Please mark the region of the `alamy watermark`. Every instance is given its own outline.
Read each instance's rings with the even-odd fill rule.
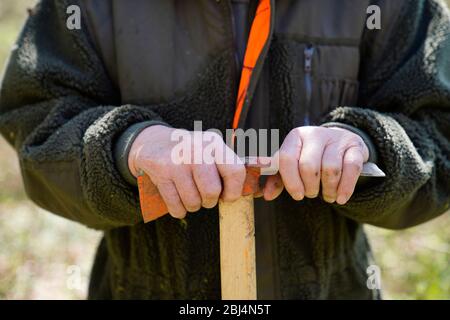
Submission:
[[[375,5],[369,5],[366,10],[366,14],[368,15],[366,19],[366,25],[367,29],[372,30],[381,30],[381,10],[379,6]],[[66,25],[69,30],[81,30],[81,8],[77,5],[71,5],[66,8],[66,13],[68,16],[66,20]]]
[[[67,7],[66,12],[68,16],[66,20],[66,25],[69,30],[80,30],[81,28],[81,10],[79,6],[77,5],[71,5]]]
[[[379,266],[377,265],[369,265],[366,270],[366,272],[368,276],[366,284],[368,289],[373,290],[381,290],[381,270]]]
[[[371,5],[367,7],[366,13],[369,15],[366,20],[366,25],[367,29],[372,30],[380,30],[381,28],[381,10],[379,6],[375,5]]]
[[[202,121],[194,121],[194,132],[181,129],[175,129],[171,135],[171,141],[176,143],[171,152],[171,160],[173,164],[237,164],[243,162],[248,165],[257,165],[263,167],[261,174],[267,175],[276,173],[278,170],[278,159],[271,156],[278,150],[280,145],[279,129],[249,129],[245,130],[241,129],[229,129],[225,130],[225,138],[219,129],[210,129],[203,131]]]
[[[51,292],[56,289],[64,288],[70,291],[78,291],[82,292],[86,290],[88,283],[88,273],[83,271],[80,265],[69,265],[62,263],[53,263],[42,265],[32,260],[28,260],[22,265],[17,268],[16,273],[16,287],[15,289],[19,291],[28,285],[33,278],[39,278],[41,281],[41,289]]]

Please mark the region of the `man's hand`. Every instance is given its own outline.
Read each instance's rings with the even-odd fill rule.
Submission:
[[[184,218],[187,211],[194,212],[203,207],[212,209],[217,203],[220,196],[225,201],[236,201],[241,195],[246,174],[245,165],[231,149],[227,147],[220,136],[211,132],[183,132],[191,137],[190,154],[194,155],[198,151],[202,153],[206,144],[213,161],[202,161],[202,164],[196,164],[192,161],[180,164],[173,160],[173,150],[179,142],[171,138],[175,129],[159,125],[154,125],[143,130],[137,137],[133,143],[128,158],[129,167],[132,174],[137,177],[139,170],[143,170],[157,187],[160,194],[166,204],[170,214],[176,218]],[[222,186],[221,177],[223,182]]]
[[[341,128],[328,128],[312,126],[294,128],[286,137],[280,149],[275,155],[279,163],[279,175],[269,177],[264,188],[264,198],[271,201],[280,194],[284,186],[293,199],[301,201],[304,197],[313,198],[318,197],[321,186],[323,199],[330,203],[336,202],[341,205],[346,203],[352,195],[364,162],[368,161],[369,151],[361,137],[354,133]]]

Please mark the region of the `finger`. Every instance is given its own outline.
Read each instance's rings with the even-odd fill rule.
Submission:
[[[300,136],[294,133],[290,133],[284,141],[280,149],[275,156],[275,161],[278,161],[279,165],[279,170],[284,186],[289,194],[291,195],[294,200],[302,200],[305,194],[303,181],[300,176],[299,167],[299,158],[302,148],[302,142]]]
[[[323,199],[327,202],[332,203],[336,201],[337,194],[337,190],[341,176],[342,172],[343,152],[341,147],[338,144],[334,143],[325,147],[325,149],[322,157],[321,172],[321,179],[322,193]]]
[[[192,168],[192,174],[196,185],[201,197],[202,206],[206,208],[213,208],[217,203],[221,193],[222,189],[221,181],[220,176],[215,165],[213,164],[211,165],[194,165]]]
[[[305,139],[303,147],[300,155],[299,164],[300,175],[304,185],[305,191],[305,196],[309,198],[314,198],[318,196],[320,188],[321,168],[322,157],[325,145],[324,140],[311,138],[309,139]]]
[[[181,172],[177,172],[175,175],[174,182],[179,195],[183,204],[187,211],[192,212],[196,212],[201,208],[202,200],[198,190],[194,182],[191,171],[186,169]]]
[[[222,199],[229,202],[236,201],[242,194],[243,187],[246,175],[246,171],[244,165],[222,165],[218,166],[220,174],[223,180]]]
[[[157,184],[158,190],[168,209],[170,215],[176,218],[183,219],[186,215],[186,210],[181,200],[174,183],[171,181],[164,182]]]
[[[342,174],[339,184],[337,192],[337,198],[336,202],[341,205],[346,203],[349,199],[353,193],[358,179],[360,175],[364,161],[364,157],[359,147],[352,147],[347,149],[344,155],[343,159],[343,163]]]
[[[237,200],[241,196],[243,188],[246,175],[246,170],[244,164],[233,151],[224,144],[222,145],[225,147],[220,147],[216,152],[217,161],[216,166],[221,177],[223,181],[222,195],[221,196],[223,200],[231,202]]]
[[[263,190],[263,195],[265,200],[267,201],[271,201],[277,198],[282,192],[284,188],[284,186],[280,175],[276,174],[268,177]]]

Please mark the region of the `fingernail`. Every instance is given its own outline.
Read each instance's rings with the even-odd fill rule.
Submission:
[[[267,201],[271,201],[275,198],[273,189],[269,188],[263,190],[264,199]]]
[[[347,197],[344,195],[340,195],[337,197],[337,201],[336,202],[341,205],[345,204],[347,201]]]
[[[264,196],[264,200],[268,201],[272,201],[273,199],[273,195],[272,194],[268,195],[265,194]]]
[[[324,201],[325,201],[329,203],[334,203],[335,201],[335,199],[333,198],[327,197],[323,197]]]
[[[302,193],[300,193],[296,195],[294,199],[294,200],[299,201],[303,200],[304,196],[304,194]]]

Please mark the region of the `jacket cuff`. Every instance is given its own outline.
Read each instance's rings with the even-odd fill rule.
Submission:
[[[368,161],[370,162],[377,163],[377,161],[378,157],[376,148],[370,137],[363,131],[351,125],[339,122],[327,122],[323,124],[320,126],[325,127],[335,127],[345,129],[354,133],[360,136],[366,145],[369,151],[369,157]]]
[[[137,186],[137,180],[132,174],[129,169],[128,162],[128,156],[132,145],[137,136],[145,129],[151,126],[156,125],[163,125],[169,127],[169,125],[162,121],[152,121],[147,121],[136,123],[127,128],[120,136],[114,146],[114,158],[116,166],[119,172],[124,179],[131,185]]]

